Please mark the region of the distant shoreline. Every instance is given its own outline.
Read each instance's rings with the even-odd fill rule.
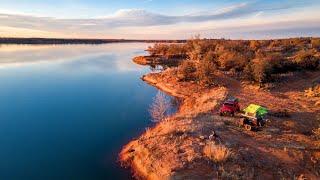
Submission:
[[[54,38],[0,38],[0,44],[37,44],[41,45],[58,44],[97,44],[118,43],[132,43],[136,42],[149,43],[183,43],[187,41],[185,40],[144,40],[124,39],[74,39]]]
[[[89,39],[81,38],[77,39],[67,38],[30,38],[16,37],[18,38],[12,37],[0,37],[0,45],[3,44],[18,44],[24,45],[22,44],[45,45],[66,44],[97,44],[118,43],[150,43],[185,43],[189,40],[185,39],[168,40],[158,39],[160,40],[152,39],[148,40],[138,39],[93,39],[95,38]],[[308,38],[320,38],[320,37],[290,37],[286,38],[282,38],[258,39],[227,39],[223,38],[217,39],[205,39],[208,40],[232,40],[242,41],[263,40],[277,40],[292,39],[301,38],[299,39]]]

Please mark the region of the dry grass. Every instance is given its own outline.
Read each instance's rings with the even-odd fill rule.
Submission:
[[[319,134],[315,131],[320,127],[313,123],[317,110],[312,104],[314,98],[307,98],[303,96],[303,90],[310,86],[310,81],[320,76],[318,72],[306,75],[302,78],[298,77],[279,90],[282,96],[278,96],[278,91],[264,91],[253,85],[242,84],[221,74],[217,80],[226,86],[207,89],[192,82],[179,82],[175,77],[176,69],[170,68],[161,73],[154,73],[144,76],[144,80],[167,92],[183,99],[177,114],[169,117],[167,121],[162,121],[152,128],[145,131],[144,135],[124,148],[121,154],[121,161],[128,167],[132,167],[137,174],[154,179],[164,179],[164,177],[182,179],[271,179],[292,178],[292,174],[304,174],[311,179],[318,176],[317,172],[311,172],[311,167],[318,167],[319,154],[313,155],[316,163],[305,158],[312,155],[305,148],[315,149],[320,147],[320,141],[300,133],[304,128],[308,128],[308,132],[314,128],[314,135]],[[285,114],[282,110],[285,106],[292,117],[286,119],[276,118],[264,130],[257,132],[246,132],[231,125],[227,126],[223,123],[229,121],[229,117],[221,117],[215,114],[219,104],[225,99],[228,94],[239,97],[244,106],[251,102],[255,102],[269,107],[271,112],[279,112]],[[207,139],[212,130],[216,131],[220,139],[227,145],[217,145],[210,143]],[[312,128],[308,124],[300,126],[310,119]],[[280,168],[282,173],[277,173]],[[235,118],[230,118],[231,122]]]
[[[228,148],[223,145],[217,145],[213,143],[210,143],[205,146],[203,151],[206,157],[207,157],[211,160],[217,163],[222,163],[226,161],[230,158],[231,158],[232,154],[232,153],[229,148]]]
[[[319,139],[320,139],[320,128],[316,128],[318,129],[314,129],[313,132],[316,138]]]
[[[306,90],[305,91],[305,96],[308,97],[320,97],[320,85],[315,85],[315,86],[310,88]]]
[[[315,128],[313,131],[314,136],[315,134],[316,139],[320,140],[320,114],[315,118],[317,118],[318,128]]]

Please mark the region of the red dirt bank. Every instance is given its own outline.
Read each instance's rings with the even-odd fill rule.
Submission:
[[[296,81],[287,81],[292,82],[270,91],[264,91],[253,86],[241,84],[240,82],[227,77],[221,74],[217,76],[217,83],[222,87],[204,88],[193,82],[177,82],[175,69],[169,69],[163,72],[145,75],[142,79],[152,85],[172,95],[183,99],[182,105],[177,113],[148,130],[137,139],[132,141],[124,147],[120,154],[120,162],[127,167],[131,167],[137,178],[146,179],[211,179],[215,178],[224,179],[278,179],[282,178],[289,179],[303,177],[310,179],[320,179],[320,142],[313,139],[310,133],[319,114],[319,107],[315,106],[313,101],[304,97],[303,92],[309,82],[320,77],[319,72],[305,74],[301,79],[293,77]],[[285,108],[290,112],[291,118],[281,118],[271,117],[271,122],[260,132],[247,132],[235,125],[235,118],[221,117],[212,113],[212,109],[216,110],[228,94],[239,98],[242,106],[252,103],[257,103],[265,106],[274,112]],[[229,161],[222,163],[213,163],[206,158],[203,153],[203,148],[208,142],[207,138],[213,130],[220,136],[224,145],[231,149],[234,155]]]

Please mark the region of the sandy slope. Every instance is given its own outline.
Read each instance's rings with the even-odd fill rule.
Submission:
[[[166,92],[183,100],[179,112],[166,120],[159,123],[154,127],[148,130],[137,139],[132,141],[124,147],[120,154],[120,160],[123,165],[131,168],[137,177],[143,179],[210,179],[214,178],[225,179],[272,179],[306,177],[310,179],[320,179],[320,142],[313,139],[310,133],[315,123],[316,117],[320,113],[320,108],[315,106],[313,100],[305,98],[301,92],[314,80],[320,77],[319,72],[313,73],[299,74],[300,79],[293,76],[294,80],[271,91],[264,91],[254,86],[245,85],[222,74],[217,75],[217,83],[224,86],[209,88],[204,88],[192,82],[178,82],[175,78],[175,69],[169,69],[163,72],[146,75],[141,79]],[[270,117],[271,122],[260,132],[247,132],[235,124],[237,118],[219,117],[216,112],[220,104],[229,94],[239,98],[242,106],[252,103],[256,103],[266,106],[272,111],[276,111],[286,108],[290,112],[291,118],[282,118]],[[203,147],[209,142],[208,137],[213,130],[217,132],[225,145],[231,149],[234,155],[229,161],[221,164],[213,163],[204,156]]]

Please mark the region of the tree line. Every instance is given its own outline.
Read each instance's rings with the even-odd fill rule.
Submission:
[[[264,40],[236,40],[214,39],[202,39],[195,37],[184,43],[176,43],[172,44],[162,43],[158,43],[147,49],[151,56],[163,56],[167,58],[173,57],[182,59],[178,67],[177,76],[181,81],[186,81],[193,80],[205,85],[209,85],[213,83],[214,79],[214,75],[216,71],[225,71],[232,75],[237,75],[237,77],[246,80],[254,81],[262,84],[274,81],[277,74],[285,73],[294,71],[305,70],[319,70],[320,60],[320,38],[294,38],[286,39]]]

